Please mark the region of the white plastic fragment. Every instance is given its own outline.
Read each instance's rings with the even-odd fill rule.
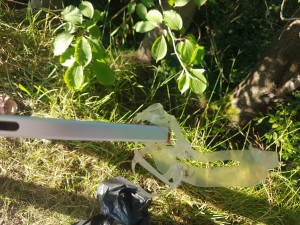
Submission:
[[[133,171],[137,163],[142,166],[163,182],[170,186],[169,190],[178,187],[183,182],[202,187],[219,187],[223,186],[240,187],[247,187],[256,185],[263,181],[268,175],[269,170],[275,167],[279,166],[278,157],[276,152],[262,151],[251,146],[249,150],[235,150],[219,151],[207,154],[201,153],[194,150],[186,140],[175,117],[169,114],[164,111],[162,105],[157,103],[152,105],[142,112],[137,114],[134,120],[135,123],[146,122],[160,126],[167,127],[172,130],[177,139],[174,145],[166,143],[146,143],[144,148],[140,150],[135,150],[135,154],[132,163]],[[184,162],[191,160],[204,163],[228,160],[238,161],[239,165],[235,166],[200,168]],[[154,160],[156,169],[144,159],[145,154],[150,154]]]

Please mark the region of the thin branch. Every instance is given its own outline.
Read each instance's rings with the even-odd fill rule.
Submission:
[[[167,30],[170,36],[172,43],[174,51],[175,54],[182,68],[187,75],[189,74],[188,70],[187,69],[183,63],[176,49],[176,45],[175,40],[172,33],[171,29],[168,27],[167,26]],[[163,8],[161,0],[159,0],[159,4],[161,8],[162,11],[164,11],[164,8]]]
[[[281,8],[280,13],[280,19],[283,21],[291,21],[299,19],[300,18],[294,17],[290,18],[286,18],[283,16],[284,6],[286,2],[286,0],[282,0]]]
[[[11,2],[16,4],[19,5],[28,6],[28,3],[21,2],[19,1],[11,0],[7,0],[7,2]]]

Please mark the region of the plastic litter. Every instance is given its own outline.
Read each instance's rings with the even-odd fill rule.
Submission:
[[[134,119],[135,123],[147,122],[158,126],[167,127],[172,130],[177,139],[173,145],[162,143],[146,143],[143,149],[134,151],[134,158],[132,162],[133,171],[137,163],[139,164],[158,178],[165,183],[170,186],[168,190],[178,187],[183,182],[202,187],[219,187],[223,186],[240,187],[247,187],[256,185],[265,180],[268,175],[269,170],[275,167],[279,166],[278,157],[276,152],[266,151],[262,151],[256,148],[250,146],[249,150],[235,150],[219,151],[207,154],[202,153],[195,151],[185,139],[179,125],[174,116],[169,114],[164,111],[162,105],[157,103],[152,105],[137,115]],[[231,160],[240,162],[237,166],[202,168],[186,162],[190,161],[195,161],[203,163],[220,161]],[[144,159],[146,154],[150,154],[154,160],[156,169]]]
[[[98,186],[97,191],[97,196],[100,208],[102,214],[106,215],[118,222],[125,225],[144,225],[149,224],[150,216],[148,212],[148,208],[150,205],[151,199],[145,196],[142,190],[124,178],[119,177],[117,178],[111,179],[103,182]]]
[[[116,177],[105,181],[99,184],[97,188],[97,197],[100,209],[100,214],[93,217],[88,220],[79,222],[72,225],[148,225],[150,221],[150,215],[148,211],[151,201],[151,199],[144,195],[144,190],[136,186],[124,178],[120,177]]]

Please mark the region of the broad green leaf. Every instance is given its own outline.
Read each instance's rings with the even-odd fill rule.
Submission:
[[[180,54],[180,56],[183,62],[187,64],[189,64],[191,60],[195,47],[187,38],[183,43],[182,48]]]
[[[107,57],[106,51],[102,43],[99,39],[91,37],[87,37],[92,47],[92,55],[93,59],[99,60],[104,62]]]
[[[198,7],[199,8],[206,3],[207,0],[194,0],[194,1]]]
[[[192,34],[188,34],[186,35],[186,39],[188,39],[192,44],[197,45],[197,41],[196,37]]]
[[[93,20],[87,20],[83,21],[82,25],[84,30],[86,30],[90,27],[96,24]]]
[[[153,0],[141,0],[141,4],[142,3],[147,7],[151,7],[155,5]]]
[[[61,55],[62,53],[66,51],[66,50],[72,42],[74,35],[69,33],[62,33],[58,35],[57,35],[54,40],[53,44],[54,50],[53,48],[54,56],[56,56]]]
[[[173,6],[175,4],[175,0],[168,0],[168,4],[171,6]]]
[[[92,65],[93,65],[94,74],[95,74],[97,81],[106,86],[114,84],[115,80],[116,80],[115,73],[106,63],[102,62],[95,60],[97,61],[94,61]]]
[[[63,19],[68,22],[70,22],[74,24],[81,24],[83,21],[83,16],[80,10],[76,7],[72,5],[68,6],[61,12],[62,19]]]
[[[177,43],[176,46],[176,51],[177,51],[179,55],[181,55],[183,44],[185,42],[181,41]]]
[[[83,67],[79,65],[76,63],[75,62],[72,66],[67,69],[64,76],[64,80],[68,88],[78,90],[80,89],[83,83],[84,79],[83,71]]]
[[[194,50],[193,54],[191,58],[190,64],[196,65],[200,65],[203,61],[205,54],[205,48],[202,46],[197,46]]]
[[[104,12],[100,12],[100,11],[96,9],[95,8],[94,13],[92,20],[96,23],[100,21],[104,21],[103,20],[105,13]]]
[[[76,32],[77,28],[73,23],[69,22],[67,22],[64,26],[64,28],[66,32],[67,33],[71,34]]]
[[[178,79],[178,88],[181,93],[182,94],[186,92],[190,87],[190,78],[189,74],[187,74],[183,71],[182,71]]]
[[[136,12],[139,17],[144,20],[146,19],[147,11],[147,9],[144,4],[140,3],[138,3],[136,7]]]
[[[190,0],[175,0],[175,2],[174,6],[177,7],[182,7],[186,5],[186,4],[190,2]]]
[[[150,31],[156,27],[157,27],[157,25],[148,21],[140,21],[136,23],[133,27],[136,31],[140,33],[144,33]]]
[[[163,20],[166,26],[173,30],[180,30],[182,28],[183,24],[182,18],[181,17],[176,11],[172,10],[168,10],[163,13]]]
[[[135,12],[136,6],[137,5],[136,2],[130,2],[127,7],[128,7],[128,13],[131,14]]]
[[[192,91],[197,94],[202,94],[205,90],[207,86],[207,81],[204,75],[203,76],[204,69],[191,69],[190,72],[191,76],[190,85]]]
[[[146,19],[151,22],[156,23],[162,23],[162,14],[160,13],[161,12],[155,9],[152,10],[148,11],[147,16],[146,14]]]
[[[87,28],[88,31],[90,35],[96,38],[101,36],[101,32],[99,26],[97,24],[93,24],[93,25]]]
[[[157,62],[165,57],[167,53],[167,44],[164,36],[163,35],[159,37],[158,37],[153,44],[151,50],[153,56],[156,61]]]
[[[75,49],[75,56],[76,62],[80,65],[84,67],[88,65],[92,59],[92,50],[90,45],[86,38],[82,36],[78,37],[76,42]]]
[[[89,18],[92,19],[93,17],[94,12],[94,8],[91,2],[87,1],[82,1],[79,5],[78,7],[81,12],[84,16]]]
[[[68,48],[60,57],[60,64],[63,66],[69,67],[75,62],[75,58],[74,53],[75,55],[75,50],[72,46],[71,48]]]

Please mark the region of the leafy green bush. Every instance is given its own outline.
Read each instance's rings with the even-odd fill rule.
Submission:
[[[279,152],[282,160],[287,168],[288,169],[296,168],[300,166],[300,129],[299,112],[300,108],[299,104],[295,104],[287,103],[288,104],[278,106],[275,112],[265,117],[258,119],[258,124],[262,123],[264,126],[269,125],[270,129],[263,135],[269,148],[270,147],[274,146]]]
[[[63,23],[64,31],[55,37],[53,45],[54,47],[53,51],[55,56],[60,56],[60,63],[67,68],[64,77],[65,82],[70,89],[80,90],[89,84],[91,79],[97,78],[95,79],[104,85],[112,85],[115,81],[115,73],[106,63],[107,58],[106,51],[102,44],[100,37],[101,37],[101,33],[97,23],[103,19],[103,14],[99,10],[95,10],[92,4],[87,1],[82,1],[78,7],[71,5],[65,8],[61,13],[62,19],[67,22]]]
[[[138,3],[134,1],[129,3],[128,8],[130,13],[136,12],[142,21],[137,22],[134,26],[134,28],[137,32],[144,33],[148,32],[162,25],[164,29],[162,33],[155,41],[152,46],[151,51],[154,58],[157,62],[165,58],[168,51],[168,44],[173,47],[173,50],[181,66],[181,71],[178,79],[178,88],[182,94],[183,93],[190,89],[197,94],[202,94],[205,90],[207,86],[207,80],[203,74],[205,70],[197,67],[202,65],[205,52],[204,47],[199,45],[198,44],[195,37],[191,35],[182,36],[185,30],[183,26],[183,22],[181,17],[174,9],[164,10],[163,6],[159,2],[161,10],[154,8],[155,5],[153,0],[143,0]],[[184,6],[190,2],[190,0],[169,0],[168,3],[171,7],[180,7]],[[207,0],[195,0],[195,2],[199,7],[204,4]],[[180,33],[176,36],[175,32]]]

